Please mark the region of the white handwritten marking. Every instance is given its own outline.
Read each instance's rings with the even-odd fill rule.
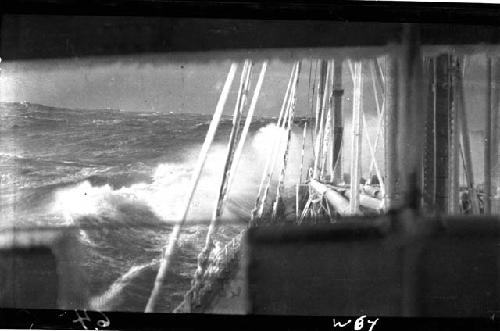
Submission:
[[[73,319],[73,323],[80,323],[82,327],[86,330],[88,330],[88,328],[86,324],[85,325],[85,321],[92,322],[92,321],[88,314],[86,309],[84,309],[83,312],[83,317],[79,314],[78,310],[74,310],[78,318],[74,320]],[[98,319],[96,323],[98,327],[103,328],[107,327],[110,325],[110,321],[108,317],[103,313],[98,311],[95,312],[103,316],[103,319]],[[96,327],[93,329],[98,330],[100,329]]]
[[[342,324],[343,323],[339,321],[337,322],[335,321],[335,317],[333,320],[334,327],[340,327],[342,328],[347,326],[351,321],[352,320],[348,320],[346,323]]]
[[[102,328],[108,327],[110,325],[110,321],[108,317],[103,313],[101,312],[96,312],[98,313],[104,317],[104,320],[101,319],[97,321],[97,325]]]
[[[365,318],[366,320],[366,324],[370,325],[368,331],[373,331],[373,330],[379,319],[379,318],[374,319],[376,320],[370,320],[366,318],[368,316],[364,315],[356,319],[354,323],[353,328],[355,331],[362,331],[365,325]],[[343,328],[349,325],[352,321],[351,319],[347,320],[347,322],[342,323],[341,321],[337,321],[334,317],[333,320],[333,324],[334,328]]]
[[[78,317],[76,320],[73,320],[73,323],[80,323],[85,330],[88,330],[87,326],[86,326],[84,321],[91,321],[87,313],[86,309],[84,309],[83,312],[84,312],[84,316],[82,318],[78,312],[78,310],[75,310],[75,312]]]
[[[367,320],[367,323],[371,324],[369,331],[372,331],[375,326],[377,323],[379,319],[378,317],[376,320],[370,321],[372,320]]]
[[[362,329],[364,325],[364,318],[367,316],[365,315],[362,316],[357,319],[356,320],[354,326],[354,330],[358,331]]]

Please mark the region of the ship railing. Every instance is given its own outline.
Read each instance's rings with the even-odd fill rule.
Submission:
[[[219,288],[222,287],[222,282],[227,278],[232,266],[240,258],[242,239],[246,232],[246,228],[227,243],[211,260],[210,264],[205,273],[202,280],[198,285],[194,283],[186,293],[182,302],[174,309],[173,313],[187,313],[200,311],[207,302],[213,298],[214,293],[217,293]]]

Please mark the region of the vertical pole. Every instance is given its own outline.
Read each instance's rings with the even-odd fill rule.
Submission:
[[[500,129],[500,58],[495,58],[494,71],[494,101],[492,111],[492,174],[494,178],[494,184],[492,188],[492,195],[495,195],[494,206],[492,205],[492,212],[495,214],[500,214],[500,141],[499,131]]]
[[[484,213],[487,215],[491,214],[491,174],[492,176],[491,167],[491,137],[492,133],[491,129],[492,109],[492,60],[488,55],[487,60],[487,89],[486,112],[485,124],[484,147]]]
[[[342,88],[342,61],[339,59],[334,59],[334,70],[333,97],[334,101],[333,132],[334,137],[333,140],[333,166],[337,165],[334,172],[333,177],[333,182],[340,182],[342,178],[341,155],[341,145],[343,134],[342,104],[342,96],[344,92]]]
[[[386,103],[385,117],[386,129],[384,130],[385,150],[385,176],[384,181],[386,185],[385,205],[387,209],[393,209],[397,207],[398,199],[398,178],[399,176],[397,164],[398,126],[398,82],[399,80],[398,65],[396,54],[391,54],[386,58],[387,70],[385,81]]]
[[[355,214],[359,208],[359,189],[361,166],[360,162],[361,158],[362,130],[362,126],[363,124],[361,119],[362,109],[362,92],[363,88],[362,71],[362,62],[355,62],[354,67],[354,77],[355,79],[353,89],[353,105],[352,128],[351,160],[350,205],[350,210],[351,214]]]

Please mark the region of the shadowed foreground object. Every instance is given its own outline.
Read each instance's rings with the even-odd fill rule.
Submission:
[[[79,253],[78,238],[72,230],[15,230],[0,232],[0,308],[52,309],[80,309],[87,308],[87,289],[84,275],[80,272],[78,257]]]
[[[497,218],[415,219],[402,226],[407,221],[408,215],[394,220],[389,218],[369,219],[354,218],[331,225],[282,228],[252,228],[248,235],[248,286],[249,312],[256,314],[290,315],[391,316],[448,317],[488,317],[500,309],[500,265],[498,261],[499,252],[500,224]]]
[[[333,224],[278,227],[256,227],[249,230],[242,261],[239,265],[235,281],[225,290],[233,294],[212,304],[204,313],[330,316],[356,316],[473,317],[489,317],[500,309],[500,265],[498,258],[500,251],[500,222],[498,218],[489,217],[428,219],[400,214],[394,216],[373,218],[350,217]],[[55,230],[2,232],[0,251],[1,281],[0,306],[6,308],[57,309],[84,309],[89,307],[87,289],[85,279],[92,275],[83,275],[78,268],[78,249],[73,230]]]

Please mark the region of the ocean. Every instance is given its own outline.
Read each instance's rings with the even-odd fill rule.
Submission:
[[[152,288],[159,260],[173,223],[179,219],[193,167],[212,116],[189,114],[122,112],[114,110],[78,110],[57,108],[27,103],[0,103],[0,209],[1,215],[0,228],[19,227],[72,226],[80,227],[80,244],[82,248],[82,257],[79,263],[88,278],[88,290],[94,308],[105,311],[143,311]],[[159,309],[169,313],[180,303],[190,283],[197,265],[197,256],[203,245],[222,172],[232,118],[224,117],[219,127],[189,213],[187,224],[182,231],[179,246],[168,274]],[[269,147],[269,134],[273,127],[270,119],[255,119],[252,124],[247,141],[216,237],[217,250],[241,231],[246,226],[257,195],[258,185]],[[298,176],[296,169],[291,172]]]
[[[108,109],[82,110],[57,108],[28,103],[0,103],[0,229],[16,227],[80,227],[81,260],[77,262],[88,278],[88,290],[93,308],[102,311],[143,311],[151,291],[162,251],[173,225],[180,217],[192,172],[211,120],[211,115],[162,112],[123,112]],[[181,233],[179,247],[172,261],[162,293],[159,311],[170,312],[182,301],[184,293],[188,290],[197,265],[197,256],[202,248],[220,184],[232,119],[227,116],[222,119],[208,157],[188,215],[188,221]],[[256,198],[264,166],[272,148],[272,142],[276,134],[275,119],[256,118],[252,123],[239,166],[232,184],[216,236],[216,252],[246,227]],[[295,185],[299,179],[302,139],[302,127],[296,126],[292,135],[285,183],[286,214],[293,217],[295,205]],[[303,179],[312,159],[312,140],[309,132],[306,141]],[[278,159],[267,205],[271,204],[276,194],[275,185],[282,159]],[[363,172],[366,177],[371,160],[370,153],[365,152],[362,159]],[[350,153],[344,153],[342,171],[349,171]],[[383,145],[375,152],[383,174]],[[349,124],[346,120],[344,146],[350,144]],[[479,147],[481,140],[478,134],[472,133],[472,146]],[[371,124],[367,131],[374,137],[378,128]],[[474,148],[473,153],[480,153],[479,148]],[[369,118],[370,123],[375,123],[375,118]]]

